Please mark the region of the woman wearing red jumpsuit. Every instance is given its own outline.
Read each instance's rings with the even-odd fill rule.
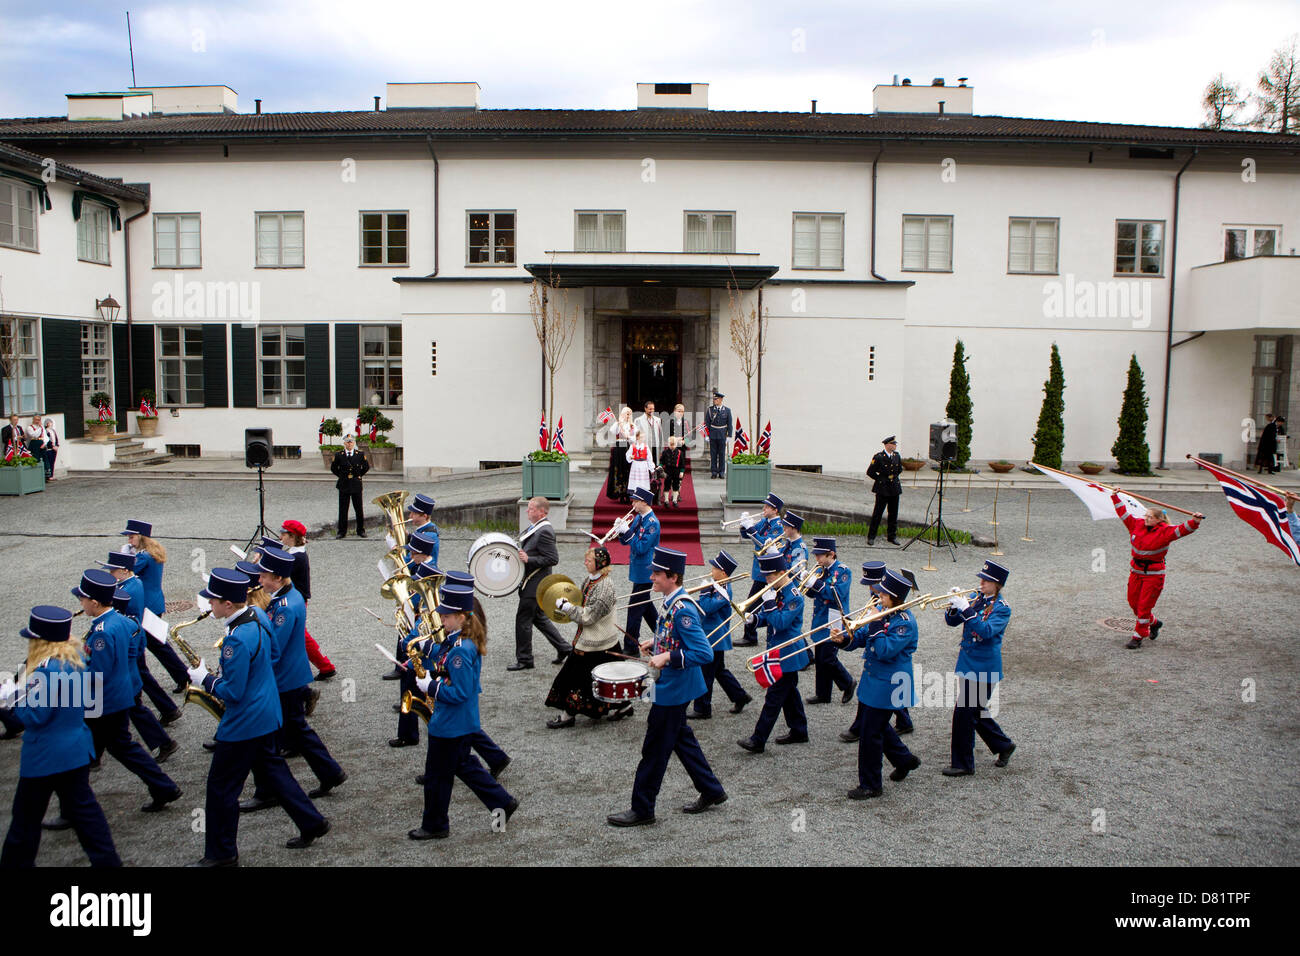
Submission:
[[[1128,591],[1128,601],[1136,617],[1134,634],[1125,647],[1129,649],[1138,649],[1145,638],[1156,639],[1162,622],[1153,615],[1154,606],[1163,588],[1165,577],[1165,555],[1171,542],[1196,531],[1205,515],[1196,512],[1186,523],[1174,526],[1168,525],[1166,513],[1159,509],[1147,509],[1144,519],[1132,516],[1116,492],[1111,497],[1117,513],[1129,532],[1132,550]]]

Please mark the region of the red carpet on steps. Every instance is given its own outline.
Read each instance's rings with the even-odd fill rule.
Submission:
[[[699,534],[697,505],[690,474],[683,475],[681,486],[681,508],[662,506],[654,511],[661,525],[660,546],[684,551],[688,565],[703,565],[704,559]],[[617,519],[629,513],[630,505],[623,505],[608,497],[608,480],[595,501],[592,533],[599,537],[605,534]],[[629,549],[613,537],[607,544],[613,564],[626,566],[629,562]]]

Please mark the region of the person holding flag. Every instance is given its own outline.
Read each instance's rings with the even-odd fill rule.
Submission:
[[[1129,532],[1132,551],[1127,597],[1136,618],[1134,634],[1126,645],[1126,649],[1138,649],[1145,638],[1156,639],[1163,622],[1154,616],[1154,606],[1164,586],[1166,566],[1165,555],[1171,542],[1197,530],[1205,516],[1197,511],[1183,524],[1172,526],[1168,523],[1166,512],[1160,508],[1148,508],[1142,518],[1135,516],[1120,496],[1120,489],[1114,489],[1110,497],[1117,513]]]
[[[761,609],[754,617],[767,628],[767,652],[756,676],[767,691],[761,712],[751,736],[736,741],[741,748],[751,753],[761,753],[780,713],[784,713],[789,732],[773,741],[779,745],[805,743],[809,741],[806,714],[798,689],[798,672],[806,667],[809,661],[806,640],[798,637],[803,623],[804,599],[796,590],[790,574],[790,565],[785,552],[763,554],[758,560],[768,586]]]

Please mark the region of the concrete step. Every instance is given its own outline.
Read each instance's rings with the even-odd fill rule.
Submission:
[[[129,456],[125,459],[118,458],[110,462],[110,470],[130,470],[153,466],[165,465],[173,461],[173,456],[163,453],[150,452],[146,450],[145,454]]]

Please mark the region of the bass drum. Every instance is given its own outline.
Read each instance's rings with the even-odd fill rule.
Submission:
[[[524,562],[518,557],[519,545],[512,537],[501,533],[494,532],[483,535],[474,541],[468,553],[468,570],[474,579],[476,589],[487,597],[501,597],[509,595],[519,588],[525,576]]]

